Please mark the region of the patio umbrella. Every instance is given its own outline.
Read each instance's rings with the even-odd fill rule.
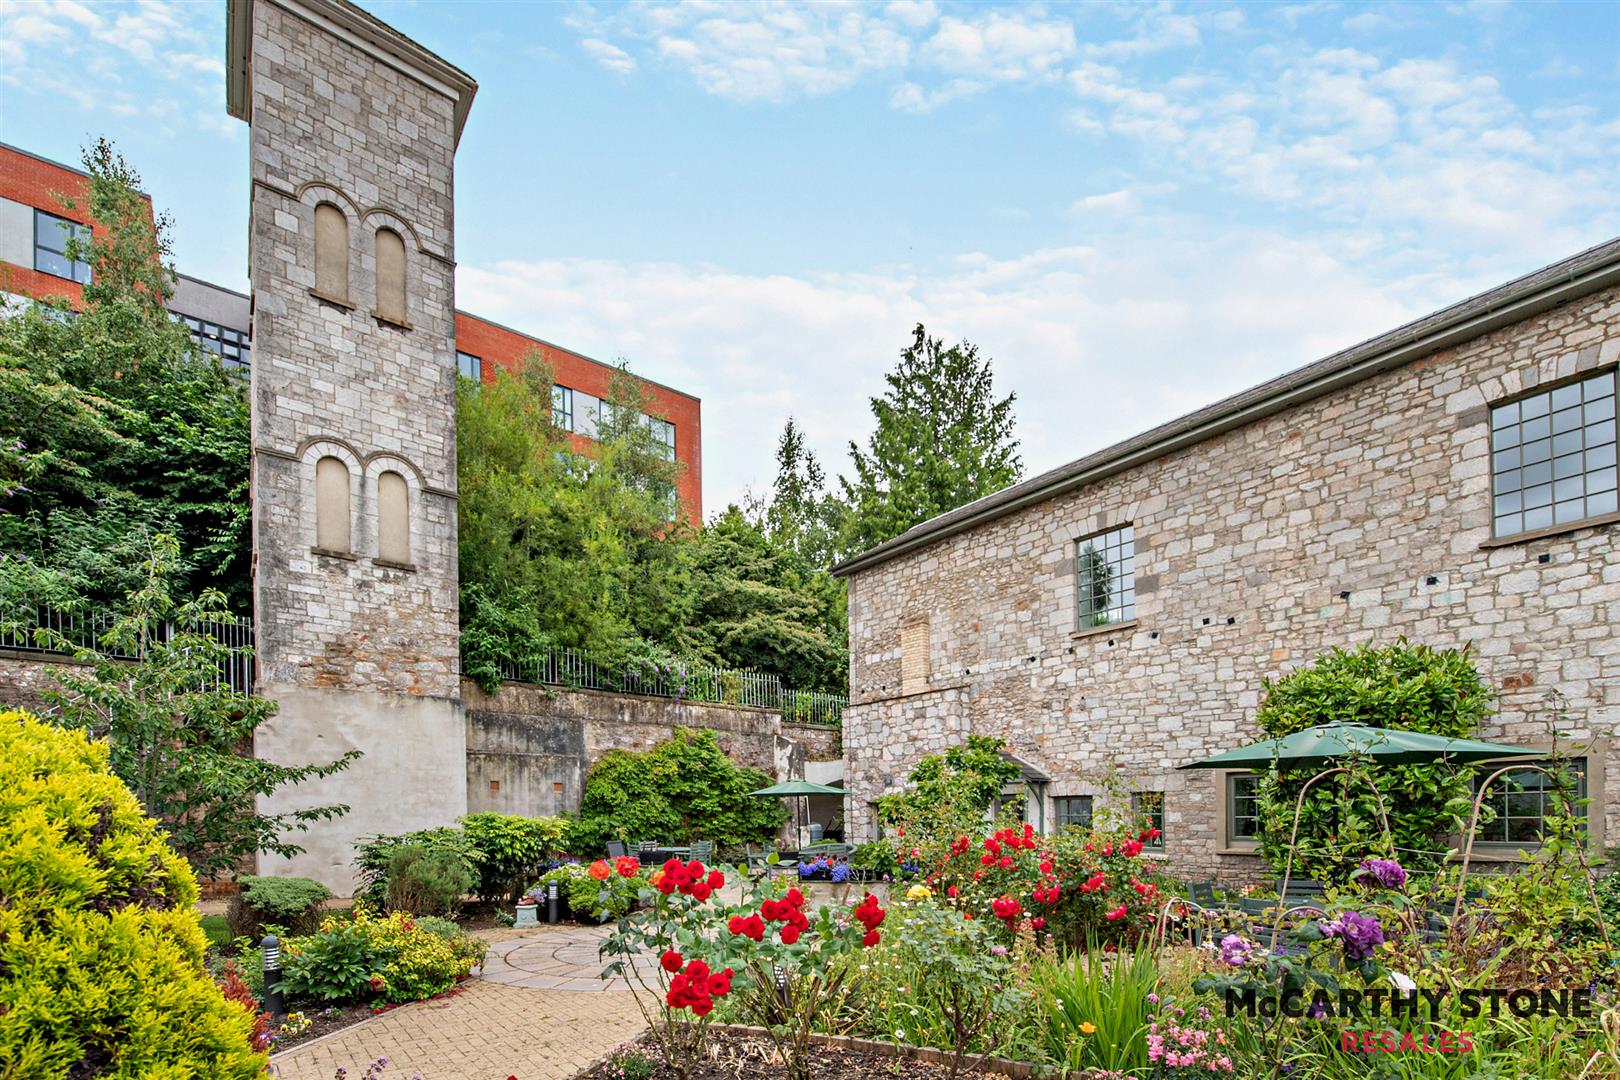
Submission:
[[[1255,769],[1268,767],[1274,761],[1292,768],[1318,767],[1343,757],[1368,757],[1381,764],[1421,764],[1438,762],[1465,763],[1528,755],[1533,751],[1507,745],[1350,723],[1334,722],[1308,728],[1282,738],[1262,740],[1209,758],[1181,765],[1179,769]]]
[[[780,797],[785,798],[804,797],[804,823],[809,824],[808,797],[814,795],[833,795],[842,796],[847,793],[842,789],[803,780],[790,780],[751,792],[750,796],[767,797]]]

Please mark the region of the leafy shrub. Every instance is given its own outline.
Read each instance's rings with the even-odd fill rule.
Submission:
[[[202,965],[206,943],[194,907],[198,894],[192,871],[165,843],[127,788],[110,772],[107,746],[17,712],[0,712],[0,973],[0,1076],[52,1080],[83,1076],[162,1076],[171,1080],[257,1080],[265,1074],[266,1058],[249,1045],[254,1019],[244,1007],[227,1001]]]
[[[238,891],[232,898],[227,913],[227,924],[233,936],[262,937],[265,925],[277,926],[292,934],[307,933],[315,929],[320,920],[321,905],[333,895],[324,885],[303,877],[276,877],[248,875],[238,879]]]
[[[480,900],[488,903],[516,901],[528,882],[532,881],[549,854],[562,849],[571,823],[561,818],[536,818],[482,811],[462,818],[462,826],[472,856],[475,876],[474,892]]]
[[[1096,1068],[1122,1070],[1147,1069],[1149,1014],[1157,1011],[1147,998],[1154,992],[1159,973],[1151,950],[1143,949],[1135,951],[1123,950],[1109,957],[1098,951],[1072,954],[1064,960],[1045,959],[1033,965],[1032,973],[1045,1023],[1046,1056],[1070,1070]]]
[[[574,919],[587,922],[598,920],[604,914],[614,918],[622,917],[636,907],[640,890],[648,885],[648,879],[638,871],[630,876],[619,873],[608,861],[600,860],[595,865],[610,868],[606,877],[592,877],[591,868],[583,864],[564,864],[542,875],[537,887],[543,888],[555,882],[566,898]]]
[[[387,884],[385,899],[387,909],[414,914],[449,914],[459,910],[463,897],[473,885],[473,872],[465,860],[450,852],[430,850],[420,845],[408,844],[392,850],[387,866]]]
[[[471,965],[481,964],[487,952],[488,945],[484,940],[465,931],[457,924],[450,920],[434,916],[421,916],[415,920],[416,928],[423,932],[432,934],[449,942],[454,950],[457,957],[469,961]]]
[[[443,920],[435,920],[425,929],[409,914],[396,911],[382,917],[362,904],[345,916],[329,916],[315,935],[290,940],[284,948],[283,983],[289,995],[338,1002],[358,1001],[378,996],[391,1004],[419,1000],[444,992],[468,973],[483,957],[484,944]]]
[[[879,798],[878,815],[883,824],[903,830],[902,834],[921,841],[950,837],[979,830],[990,808],[1008,784],[1018,781],[1021,774],[1019,766],[1000,754],[1006,743],[1002,739],[984,736],[969,736],[965,743],[950,748],[944,753],[923,757],[908,774],[908,791]]]
[[[442,827],[397,835],[380,835],[362,838],[356,844],[356,865],[361,886],[356,898],[378,908],[384,903],[387,894],[389,861],[395,849],[407,845],[418,846],[432,853],[446,853],[462,860],[471,874],[474,860],[471,845],[462,829],[451,827]]]
[[[772,778],[757,770],[737,766],[721,751],[713,731],[692,732],[678,729],[673,738],[645,752],[608,751],[588,774],[578,820],[571,831],[569,847],[573,852],[603,852],[608,841],[649,838],[709,839],[720,845],[757,842],[772,836],[786,818],[779,801],[751,797],[749,793],[772,783]]]
[[[1345,722],[1452,737],[1472,737],[1491,710],[1492,692],[1464,650],[1430,648],[1401,639],[1389,646],[1334,650],[1277,681],[1266,680],[1256,720],[1267,737],[1281,737],[1326,722]],[[1464,832],[1473,794],[1473,769],[1444,765],[1379,766],[1367,779],[1344,777],[1345,783],[1324,782],[1311,789],[1302,808],[1295,874],[1337,883],[1382,837],[1373,785],[1380,793],[1402,861],[1412,870],[1431,871],[1443,861],[1447,848],[1444,837]],[[1299,791],[1318,769],[1287,769],[1266,777],[1261,786],[1261,852],[1280,875],[1287,860],[1289,835]],[[1357,858],[1346,863],[1340,852],[1355,852]]]
[[[283,944],[282,986],[290,998],[313,998],[328,1002],[346,1002],[364,999],[373,992],[372,976],[377,973],[378,958],[370,936],[358,926],[338,923],[324,928],[317,934],[289,940]]]

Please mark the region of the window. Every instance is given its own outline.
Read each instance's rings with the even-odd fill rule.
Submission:
[[[376,316],[384,321],[402,326],[406,325],[406,255],[404,242],[399,234],[390,229],[382,228],[376,232],[374,240],[376,271]]]
[[[457,356],[458,370],[460,376],[480,382],[482,381],[482,361],[480,357],[458,351]]]
[[[316,547],[328,552],[347,553],[351,550],[350,527],[350,476],[348,466],[339,458],[328,456],[319,459],[316,464]]]
[[[647,421],[655,443],[659,447],[659,451],[666,460],[675,460],[676,454],[676,440],[675,425],[668,421],[657,417],[647,416]]]
[[[348,222],[342,211],[331,202],[316,205],[314,218],[315,268],[315,292],[324,298],[346,304],[349,298],[348,275],[349,258],[348,241]]]
[[[1565,799],[1559,793],[1553,776],[1529,768],[1503,774],[1493,782],[1482,805],[1495,811],[1496,818],[1489,823],[1480,825],[1476,832],[1476,843],[1516,845],[1537,845],[1542,841],[1545,819],[1560,813],[1565,809]],[[1571,759],[1565,764],[1576,780],[1575,800],[1585,799],[1587,794],[1587,770],[1585,759]],[[1532,763],[1546,769],[1555,769],[1555,763],[1548,759]],[[1583,813],[1578,804],[1575,812]]]
[[[1229,847],[1258,841],[1260,829],[1259,791],[1260,777],[1252,774],[1228,774],[1226,778],[1226,795],[1227,817],[1226,843]]]
[[[91,280],[91,269],[88,262],[69,258],[68,247],[70,239],[81,245],[80,254],[84,254],[93,237],[90,227],[70,221],[64,218],[36,209],[34,217],[35,225],[35,245],[34,268],[39,271],[85,284]]]
[[[1072,826],[1088,830],[1092,825],[1093,796],[1084,795],[1080,796],[1053,797],[1054,824],[1060,828]]]
[[[1613,513],[1617,511],[1616,422],[1616,372],[1612,370],[1490,409],[1494,536],[1504,537]]]
[[[1080,630],[1134,620],[1134,537],[1132,525],[1125,526],[1078,540],[1076,547],[1076,581],[1078,596],[1078,623]]]
[[[219,356],[226,370],[248,371],[251,363],[251,340],[248,332],[226,327],[192,316],[179,313],[171,313],[171,318],[185,324],[198,344]]]
[[[565,431],[574,431],[574,391],[566,387],[554,385],[552,389],[552,416],[554,426]]]
[[[931,651],[930,626],[927,621],[916,621],[903,626],[901,630],[901,693],[906,694],[922,692],[928,688],[931,676]]]
[[[1143,839],[1142,843],[1146,848],[1163,849],[1164,817],[1164,792],[1150,791],[1152,792],[1133,792],[1131,796],[1131,809],[1133,818],[1139,828],[1145,831],[1151,829],[1158,830],[1157,835],[1150,839]]]
[[[408,486],[403,476],[396,471],[384,471],[378,475],[378,558],[387,562],[405,565],[410,563],[411,557]]]

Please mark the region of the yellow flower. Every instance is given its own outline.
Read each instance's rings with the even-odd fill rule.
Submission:
[[[931,898],[932,892],[928,887],[922,884],[914,884],[907,892],[907,898],[913,900],[925,900]]]
[[[1088,1036],[1094,1034],[1097,1029],[1095,1025],[1088,1021],[1082,1023],[1080,1026],[1080,1030],[1083,1034]]]

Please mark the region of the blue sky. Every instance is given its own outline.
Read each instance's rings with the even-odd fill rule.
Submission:
[[[1620,4],[1577,3],[961,5],[946,2],[541,4],[373,0],[367,8],[473,74],[481,86],[457,159],[459,305],[698,394],[704,399],[705,500],[711,511],[770,479],[773,437],[793,413],[835,474],[871,425],[866,405],[915,322],[978,343],[1017,405],[1028,472],[1052,466],[1620,233]],[[0,2],[0,139],[69,162],[88,138],[105,132],[139,168],[158,206],[172,212],[181,270],[245,288],[248,129],[223,113],[223,4]]]

